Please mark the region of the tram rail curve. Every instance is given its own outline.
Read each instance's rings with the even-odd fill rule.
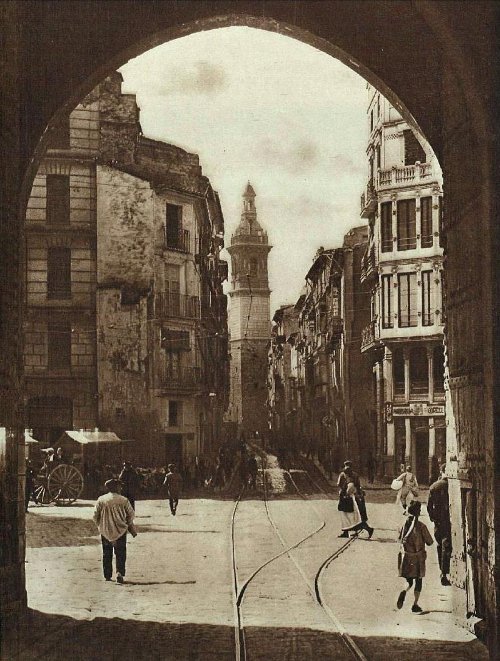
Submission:
[[[243,581],[239,581],[236,553],[236,541],[235,528],[236,514],[243,495],[244,489],[239,492],[231,516],[231,555],[232,561],[235,634],[235,661],[247,661],[247,652],[242,607],[244,597],[251,583],[261,571],[282,556],[287,555],[293,563],[308,589],[314,601],[324,612],[335,628],[351,657],[359,661],[367,661],[366,657],[338,619],[325,601],[321,592],[321,577],[330,564],[344,552],[354,541],[356,537],[351,537],[339,548],[324,560],[316,572],[313,583],[309,580],[304,571],[291,552],[325,528],[326,524],[318,511],[311,503],[311,507],[320,518],[321,522],[319,526],[293,544],[288,544],[280,532],[270,512],[266,474],[267,466],[266,456],[259,452],[262,462],[266,464],[262,469],[263,487],[263,498],[266,515],[283,548],[281,552],[274,555],[261,564]],[[308,498],[302,493],[289,471],[285,471],[299,496],[307,502]],[[304,471],[315,488],[330,496],[323,488],[314,481],[307,470]]]

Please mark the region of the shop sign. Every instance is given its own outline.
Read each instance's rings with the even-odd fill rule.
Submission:
[[[389,423],[389,407],[391,407],[391,418],[394,416],[407,416],[405,417],[421,416],[426,417],[445,416],[445,407],[444,405],[429,403],[416,402],[403,405],[394,405],[390,403],[386,404],[386,418]]]

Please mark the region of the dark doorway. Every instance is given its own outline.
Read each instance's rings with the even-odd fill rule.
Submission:
[[[166,434],[165,441],[165,465],[168,465],[170,463],[175,463],[180,470],[182,467],[182,460],[183,456],[182,449],[182,434]]]
[[[420,427],[415,430],[415,469],[417,480],[420,484],[429,484],[429,433],[428,429],[423,429]]]

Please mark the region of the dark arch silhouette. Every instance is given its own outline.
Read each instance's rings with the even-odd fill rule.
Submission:
[[[5,2],[0,19],[7,58],[1,63],[0,132],[3,149],[0,157],[2,238],[0,252],[2,290],[0,299],[2,372],[1,409],[5,425],[20,428],[22,391],[22,218],[31,180],[46,140],[45,130],[110,71],[136,55],[164,41],[196,31],[241,24],[284,33],[334,55],[366,77],[391,100],[413,126],[418,125],[435,152],[443,168],[445,196],[447,341],[451,396],[456,420],[457,442],[449,451],[457,473],[456,488],[461,489],[468,528],[464,534],[474,541],[474,520],[481,520],[487,537],[484,548],[471,549],[476,599],[488,624],[488,635],[493,656],[497,638],[496,613],[499,604],[500,578],[494,568],[498,563],[500,488],[500,425],[498,389],[500,377],[499,322],[494,310],[500,289],[500,265],[497,258],[500,241],[498,171],[500,163],[495,116],[500,93],[498,43],[494,35],[500,12],[498,2],[411,2],[407,0],[340,0],[275,2],[270,0],[207,1],[185,0],[162,2],[137,0],[94,2],[89,0],[21,1]],[[0,599],[5,604],[23,602],[22,543],[17,561],[7,568],[11,593]],[[14,457],[0,471],[0,478],[11,480],[20,472]]]

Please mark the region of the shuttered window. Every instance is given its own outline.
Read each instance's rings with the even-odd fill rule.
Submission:
[[[391,252],[393,249],[392,215],[392,202],[385,202],[381,204],[381,248],[382,252]]]
[[[422,198],[420,203],[421,207],[421,248],[432,247],[433,243],[433,229],[432,206],[432,196]]]
[[[397,240],[398,246],[398,250],[408,250],[416,248],[416,208],[415,199],[409,199],[405,200],[399,200],[397,203],[397,227],[398,235]]]

